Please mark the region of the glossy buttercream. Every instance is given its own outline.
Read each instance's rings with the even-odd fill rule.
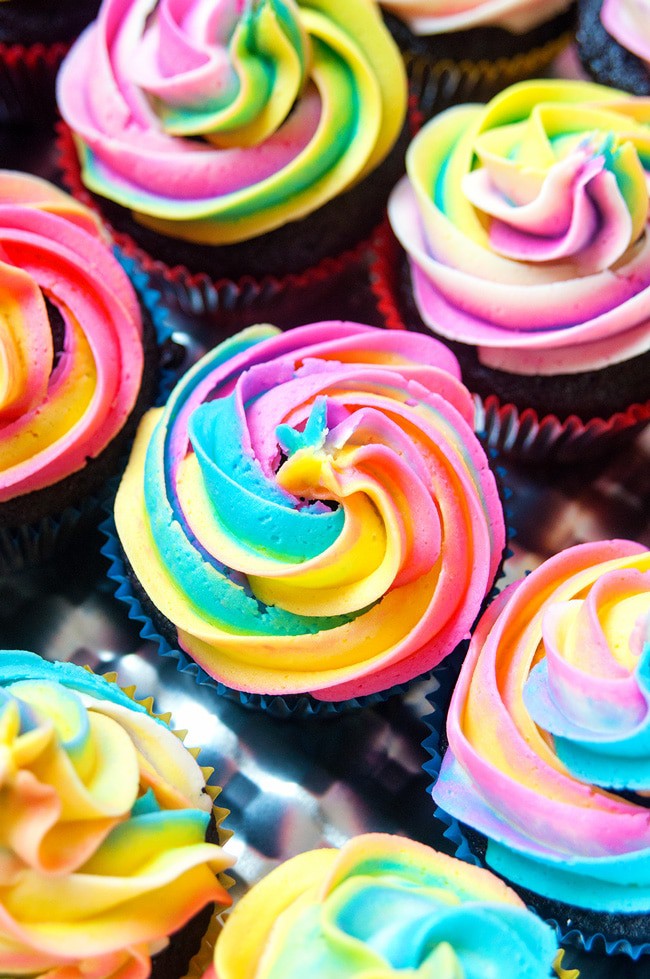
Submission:
[[[284,863],[258,884],[238,903],[215,946],[214,965],[204,979],[291,979],[298,976],[385,977],[401,975],[449,979],[481,979],[509,968],[521,979],[549,979],[558,947],[552,930],[530,912],[512,890],[488,872],[456,860],[410,840],[381,834],[371,834],[350,839],[340,850],[326,849],[304,853]]]
[[[484,27],[498,27],[515,34],[526,33],[567,9],[571,0],[381,0],[381,5],[404,21],[413,33],[419,35],[432,35]]]
[[[3,976],[30,976],[57,979],[144,979],[150,974],[151,956],[166,946],[168,937],[210,902],[231,903],[216,875],[231,863],[219,846],[204,842],[212,808],[203,771],[168,726],[109,682],[70,664],[49,663],[29,652],[3,651],[0,673],[0,791],[2,795],[1,844],[0,970]]]
[[[601,20],[608,33],[625,48],[650,65],[650,0],[603,0],[601,11]]]
[[[114,257],[93,214],[51,184],[26,174],[0,171],[0,502],[49,486],[83,468],[89,458],[95,458],[122,429],[136,402],[143,371],[142,323],[137,297],[124,271]],[[44,297],[60,314],[64,334],[57,350]]]
[[[423,320],[438,334],[477,347],[480,360],[489,366],[520,374],[572,373],[605,367],[645,352],[650,346],[650,237],[647,232],[650,155],[650,102],[598,85],[573,81],[521,82],[498,95],[486,106],[465,104],[442,113],[421,130],[407,152],[407,174],[394,191],[388,206],[392,227],[409,256],[415,298]]]
[[[449,746],[433,796],[441,807],[488,838],[487,863],[510,880],[547,897],[599,911],[647,913],[650,908],[650,822],[644,801],[633,794],[650,789],[650,714],[648,674],[650,655],[650,553],[641,544],[620,540],[579,545],[561,552],[503,593],[478,624],[452,700],[447,726]]]
[[[495,576],[504,544],[503,517],[492,472],[472,430],[473,406],[452,354],[433,338],[329,321],[281,333],[270,325],[249,328],[208,353],[179,383],[165,409],[150,411],[143,421],[116,501],[115,518],[120,540],[135,574],[156,607],[178,630],[178,643],[211,675],[237,690],[276,694],[308,692],[323,700],[338,700],[386,689],[432,668],[465,637]]]
[[[96,192],[132,210],[138,221],[167,235],[203,244],[224,244],[254,237],[313,211],[373,170],[390,150],[403,125],[406,101],[405,74],[399,53],[383,25],[378,10],[366,0],[318,0],[310,4],[285,0],[225,0],[207,4],[198,0],[104,0],[97,20],[72,49],[58,78],[58,105],[76,137],[85,183]]]

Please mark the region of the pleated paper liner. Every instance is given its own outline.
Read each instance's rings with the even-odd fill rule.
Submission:
[[[0,577],[33,567],[46,561],[68,544],[72,536],[84,528],[90,529],[96,522],[102,506],[110,494],[109,481],[116,474],[114,464],[104,477],[98,473],[96,481],[90,478],[90,486],[76,499],[58,511],[53,504],[52,511],[36,519],[0,527]],[[161,304],[159,292],[151,287],[149,276],[137,267],[133,261],[116,251],[116,256],[129,277],[148,316],[153,334],[151,356],[156,362],[145,363],[143,383],[151,389],[142,398],[137,417],[127,424],[130,431],[119,455],[118,470],[124,465],[140,414],[153,404],[159,405],[165,402],[174,384],[175,376],[171,366],[175,347],[166,309]]]
[[[80,166],[71,131],[63,122],[57,125],[57,147],[64,185],[70,193],[100,216],[122,251],[145,270],[169,307],[191,317],[208,317],[220,336],[229,336],[246,326],[271,318],[276,322],[298,322],[321,318],[316,314],[321,303],[330,299],[340,280],[352,269],[363,270],[370,250],[372,234],[339,254],[326,257],[302,272],[291,272],[281,276],[265,275],[260,278],[245,274],[235,279],[224,277],[216,278],[205,272],[194,272],[182,264],[172,266],[145,251],[130,235],[113,227],[102,212],[101,204],[82,184]],[[297,318],[296,309],[300,309],[303,319]]]
[[[503,877],[504,881],[518,893],[531,909],[555,929],[559,942],[587,951],[610,955],[625,955],[635,960],[650,953],[650,941],[632,941],[626,931],[625,915],[610,916],[603,912],[591,912],[540,896]],[[431,734],[421,743],[431,758],[422,766],[432,780],[426,791],[429,795],[437,779],[447,745],[445,730],[446,717],[454,684],[447,682],[426,697],[432,708],[432,713],[423,718]],[[484,859],[487,838],[465,826],[433,802],[434,816],[446,826],[443,835],[450,843],[456,857],[495,872]]]
[[[379,692],[339,701],[322,701],[306,693],[289,695],[252,693],[231,688],[207,673],[185,652],[174,643],[174,627],[164,619],[150,602],[147,595],[130,573],[116,531],[112,513],[99,527],[107,539],[100,552],[109,560],[108,578],[115,584],[115,597],[127,605],[129,617],[139,623],[141,637],[156,644],[160,655],[174,659],[179,672],[191,674],[197,683],[211,688],[219,695],[248,708],[264,711],[277,718],[333,718],[347,711],[375,706],[395,696],[405,693],[415,684],[437,676],[439,671],[456,657],[463,657],[467,647],[467,640],[462,641],[441,663],[413,678]]]
[[[6,125],[30,125],[51,123],[56,114],[55,81],[59,67],[70,45],[65,43],[56,42],[51,44],[37,43],[29,45],[0,43],[0,123]]]
[[[572,40],[572,32],[568,32],[531,51],[493,60],[463,60],[457,61],[446,58],[436,59],[408,51],[402,51],[408,76],[410,90],[416,101],[420,124],[443,110],[455,105],[471,102],[486,102],[503,89],[519,81],[543,75],[551,63]]]
[[[638,435],[650,420],[650,401],[630,405],[623,411],[616,412],[606,418],[597,417],[582,419],[573,413],[562,421],[551,412],[541,416],[531,408],[520,409],[494,395],[484,396],[473,393],[475,405],[475,428],[486,447],[525,462],[569,464],[598,457],[622,447]],[[375,235],[370,270],[371,286],[379,312],[387,329],[405,330],[410,327],[432,333],[422,322],[411,323],[401,307],[400,294],[403,251],[386,221]]]

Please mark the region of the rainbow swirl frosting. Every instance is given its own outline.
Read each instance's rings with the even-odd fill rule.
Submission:
[[[127,277],[107,245],[100,226],[91,213],[52,185],[26,174],[0,170],[0,503],[52,484],[83,468],[121,431],[137,400],[143,369],[142,322],[137,297]],[[45,299],[59,312],[61,338],[56,342]]]
[[[484,27],[498,27],[515,34],[525,33],[550,20],[569,6],[570,0],[460,0],[385,0],[381,0],[381,6],[389,10],[406,23],[415,35],[432,35]]]
[[[150,411],[143,421],[116,502],[115,519],[122,546],[139,581],[158,611],[177,628],[179,645],[211,675],[236,690],[273,694],[310,692],[321,700],[341,700],[388,689],[433,667],[466,636],[493,581],[504,546],[504,523],[494,479],[471,425],[474,406],[460,380],[454,355],[432,338],[339,322],[316,323],[283,333],[270,326],[251,327],[209,352],[179,383],[165,409]]]
[[[407,174],[394,191],[388,206],[393,229],[409,256],[416,303],[425,322],[440,335],[477,347],[479,358],[486,365],[519,374],[558,374],[596,369],[634,357],[650,348],[650,237],[647,233],[650,156],[650,102],[596,84],[549,80],[519,83],[496,96],[488,105],[465,105],[443,112],[422,129],[407,152]]]
[[[138,221],[164,234],[202,244],[222,244],[249,239],[311,212],[371,172],[388,153],[403,126],[407,87],[401,59],[374,5],[364,0],[224,0],[207,4],[198,0],[104,0],[97,20],[73,47],[58,78],[58,97],[61,111],[76,137],[86,186],[131,210]]]
[[[603,0],[601,11],[601,21],[608,33],[622,46],[650,65],[650,0]]]
[[[650,695],[647,675],[650,658],[650,552],[638,543],[621,540],[578,545],[559,553],[501,595],[478,624],[453,697],[447,724],[449,746],[433,796],[442,808],[488,837],[487,863],[508,879],[552,899],[594,910],[629,913],[650,911],[650,818],[642,798],[633,794],[650,789]]]
[[[204,979],[291,979],[298,976],[387,977],[398,975],[433,977],[437,979],[482,979],[510,967],[520,979],[549,979],[558,948],[552,930],[528,910],[514,892],[489,872],[466,864],[407,839],[380,834],[370,834],[353,838],[340,849],[323,849],[300,854],[274,870],[243,898],[229,917],[215,947],[214,964]]]
[[[133,701],[114,684],[70,664],[49,663],[21,650],[0,653],[0,792],[2,796],[1,842],[0,970],[3,976],[29,976],[59,979],[146,979],[150,973],[150,956],[165,946],[169,936],[210,902],[231,903],[216,875],[231,863],[219,846],[204,842],[212,808],[202,769],[163,720],[149,714],[145,706]]]

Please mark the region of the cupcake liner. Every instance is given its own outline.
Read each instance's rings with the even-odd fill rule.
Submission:
[[[45,561],[67,544],[75,533],[90,526],[96,519],[110,492],[110,478],[77,503],[69,505],[60,512],[47,515],[35,521],[15,526],[0,527],[0,577],[32,567]],[[159,292],[151,287],[149,277],[133,261],[115,248],[114,254],[131,281],[142,304],[149,314],[155,333],[159,356],[159,361],[156,367],[156,383],[155,406],[164,404],[175,383],[176,377],[172,366],[174,345],[172,339],[172,329],[166,309],[161,305]],[[128,456],[124,453],[120,466],[124,465]]]
[[[484,398],[473,392],[475,407],[475,428],[486,446],[494,451],[528,462],[565,464],[595,458],[621,447],[638,435],[650,420],[650,401],[630,405],[625,411],[614,413],[607,418],[582,419],[572,414],[562,421],[552,413],[540,417],[531,407],[521,410],[511,403],[503,403],[496,394]],[[399,307],[400,246],[386,221],[375,235],[370,270],[371,285],[378,311],[387,329],[408,329]],[[421,328],[432,333],[424,324]]]
[[[220,332],[227,336],[247,325],[260,322],[260,318],[271,312],[275,320],[283,318],[281,302],[287,300],[289,314],[297,302],[308,300],[313,307],[330,292],[337,278],[354,265],[361,267],[370,248],[371,238],[362,241],[338,255],[324,258],[320,262],[300,273],[289,273],[281,277],[269,275],[259,279],[246,274],[235,281],[226,277],[214,279],[207,273],[194,273],[182,264],[171,267],[142,249],[127,233],[116,230],[105,218],[97,201],[84,186],[71,129],[61,122],[57,124],[57,150],[64,185],[72,195],[100,216],[123,253],[135,262],[149,275],[154,286],[160,291],[163,301],[186,315],[209,317],[219,324]]]
[[[469,102],[486,102],[503,89],[519,81],[541,75],[559,53],[570,43],[572,32],[566,32],[559,37],[527,52],[494,60],[467,60],[437,59],[406,50],[402,51],[409,81],[409,88],[416,101],[420,123],[452,105]]]
[[[37,43],[30,45],[0,43],[0,122],[6,124],[50,122],[56,115],[55,80],[59,67],[70,45],[62,42],[50,44]]]
[[[530,910],[542,917],[555,931],[559,941],[585,951],[611,955],[625,955],[636,961],[643,956],[650,954],[650,942],[633,943],[627,938],[610,938],[602,931],[586,932],[571,925],[570,920],[563,922],[554,917],[541,914],[532,904]],[[443,735],[447,709],[442,709],[445,693],[439,690],[427,695],[427,699],[433,709],[431,713],[422,719],[431,732],[421,744],[430,757],[423,765],[423,770],[433,779],[426,792],[431,793],[439,774],[444,750]],[[461,823],[454,817],[438,806],[434,807],[434,817],[446,827],[442,835],[450,842],[455,856],[474,865],[491,869],[474,851]],[[517,885],[502,877],[509,886],[518,891]],[[451,692],[447,686],[447,707]]]
[[[348,711],[374,706],[394,696],[405,693],[415,684],[437,675],[442,665],[386,690],[340,701],[321,701],[307,693],[288,695],[252,693],[231,688],[208,674],[187,653],[170,645],[169,641],[161,633],[144,607],[129,576],[111,512],[108,518],[100,525],[100,529],[107,539],[100,552],[110,561],[107,577],[116,584],[115,597],[127,605],[129,617],[140,624],[140,634],[142,638],[155,644],[160,655],[175,659],[178,672],[191,674],[199,685],[210,687],[219,695],[248,708],[264,711],[277,718],[305,718],[310,717],[331,718]],[[463,656],[467,646],[465,641],[459,645]],[[450,656],[456,655],[455,650]]]

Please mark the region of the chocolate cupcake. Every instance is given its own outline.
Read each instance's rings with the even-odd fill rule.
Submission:
[[[334,712],[383,700],[430,671],[465,640],[499,569],[506,534],[494,475],[471,427],[473,405],[450,351],[430,337],[396,333],[352,323],[327,322],[281,332],[270,326],[251,327],[211,351],[179,382],[165,408],[145,415],[114,505],[117,535],[108,546],[119,594],[163,651],[218,691],[241,702],[282,714]]]
[[[187,275],[206,274],[214,281],[304,275],[359,244],[380,221],[391,184],[403,170],[403,146],[397,146],[405,121],[406,82],[401,58],[375,7],[362,0],[327,0],[317,7],[266,0],[238,11],[226,2],[217,3],[206,18],[198,1],[185,6],[182,13],[161,2],[145,21],[136,2],[104,0],[96,23],[73,48],[62,69],[58,85],[59,107],[73,134],[81,165],[81,179],[124,247],[127,241],[158,262],[168,285],[171,271],[179,266]],[[179,44],[184,57],[175,57]]]
[[[426,119],[453,104],[474,101],[486,101],[503,88],[525,78],[539,76],[572,37],[575,23],[575,9],[571,0],[474,0],[461,4],[443,0],[380,0],[385,20],[403,53],[411,85],[420,111]]]
[[[374,278],[391,325],[427,327],[447,341],[459,358],[465,382],[479,398],[479,427],[486,425],[489,444],[528,458],[570,460],[609,449],[625,434],[635,434],[650,416],[650,326],[647,309],[650,269],[646,145],[650,132],[645,106],[617,91],[583,82],[539,81],[520,83],[497,96],[486,106],[458,106],[433,119],[415,138],[407,154],[407,176],[397,185],[388,205],[392,228],[408,257],[411,283],[393,256],[390,240],[381,246]]]
[[[447,749],[433,791],[434,801],[460,824],[459,845],[509,882],[536,911],[556,923],[561,935],[586,947],[627,954],[635,958],[650,952],[650,916],[648,798],[650,763],[648,728],[648,674],[650,605],[650,553],[640,544],[619,539],[579,545],[558,553],[500,595],[478,623],[452,699],[447,722]]]
[[[0,173],[0,274],[4,325],[0,335],[0,522],[0,572],[46,558],[85,513],[98,506],[99,494],[108,477],[116,473],[142,412],[155,401],[158,365],[157,328],[163,337],[165,317],[141,272],[135,277],[138,293],[112,252],[94,215],[56,187],[26,174],[4,171]]]

